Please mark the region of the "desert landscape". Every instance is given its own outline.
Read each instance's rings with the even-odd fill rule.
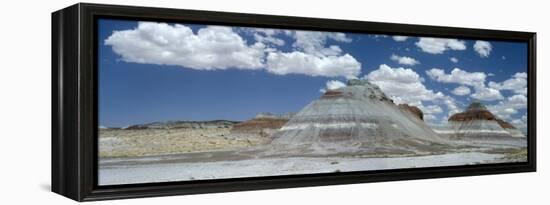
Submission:
[[[462,112],[451,116],[446,125],[429,125],[424,122],[422,109],[404,104],[397,105],[376,86],[365,80],[348,80],[347,86],[327,91],[318,99],[310,103],[297,113],[274,114],[270,113],[260,113],[253,118],[242,122],[226,120],[198,121],[172,121],[133,125],[122,128],[99,127],[99,185],[105,185],[196,180],[246,177],[341,172],[441,166],[450,166],[514,162],[525,162],[527,158],[527,137],[510,123],[498,118],[480,102],[473,102]]]
[[[186,128],[182,127],[176,128],[148,128],[136,129],[132,128],[122,129],[102,129],[99,131],[100,135],[100,146],[99,155],[101,158],[112,157],[129,157],[174,154],[205,151],[210,151],[245,148],[263,143],[266,139],[250,137],[236,137],[230,133],[233,122],[226,122],[231,125],[208,127]]]

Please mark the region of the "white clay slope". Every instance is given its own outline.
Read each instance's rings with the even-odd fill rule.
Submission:
[[[443,134],[451,135],[455,137],[476,137],[480,138],[489,137],[511,137],[510,133],[500,126],[496,121],[492,120],[468,120],[470,121],[454,122],[449,122],[449,126],[452,130],[444,131],[438,130],[435,132]]]
[[[505,128],[505,130],[509,132],[512,137],[523,138],[527,137],[519,130],[515,128]]]
[[[331,90],[326,93],[321,98],[310,103],[294,116],[279,131],[274,134],[274,144],[298,145],[313,145],[319,147],[334,147],[339,145],[349,149],[356,147],[368,150],[394,152],[407,151],[411,152],[426,151],[430,152],[437,151],[437,147],[432,144],[444,144],[448,142],[441,138],[435,133],[421,120],[409,112],[400,110],[378,87],[364,80],[350,80],[347,87]]]

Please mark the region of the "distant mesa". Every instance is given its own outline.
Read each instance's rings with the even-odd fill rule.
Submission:
[[[97,127],[99,128],[97,129],[102,130],[119,130],[122,128],[118,127],[109,127],[101,125]]]
[[[419,109],[410,108],[416,113],[403,111],[389,99],[379,87],[365,80],[348,80],[347,86],[325,92],[320,98],[310,103],[294,116],[278,131],[273,134],[273,144],[293,146],[309,146],[313,150],[322,150],[332,152],[351,152],[356,148],[364,153],[381,154],[392,154],[438,152],[441,148],[434,144],[444,144],[446,141],[434,132],[417,116]]]
[[[129,130],[133,130],[154,129],[173,129],[188,128],[192,129],[215,128],[231,128],[233,125],[238,123],[237,121],[221,120],[213,120],[209,121],[169,121],[157,122],[142,124],[131,125],[122,129]]]
[[[479,102],[472,102],[467,108],[464,112],[453,114],[448,120],[448,121],[457,122],[464,121],[481,120],[496,121],[496,117],[482,104]]]
[[[415,106],[411,106],[407,104],[399,104],[398,107],[403,111],[408,112],[414,115],[420,119],[423,120],[423,114],[422,110]]]
[[[269,112],[260,112],[262,113],[258,113],[255,117],[255,119],[262,119],[260,118],[269,119],[289,119],[297,113],[289,113],[277,114]]]
[[[460,138],[496,138],[519,137],[524,137],[523,134],[512,125],[504,120],[498,118],[487,109],[487,107],[480,102],[476,101],[470,104],[464,112],[453,114],[448,120],[447,125],[434,127],[435,132],[441,135]]]
[[[272,133],[281,128],[285,124],[287,123],[290,118],[295,114],[293,113],[280,114],[268,113],[258,113],[254,118],[234,125],[231,129],[232,134],[241,136],[244,135],[264,137],[270,137]]]

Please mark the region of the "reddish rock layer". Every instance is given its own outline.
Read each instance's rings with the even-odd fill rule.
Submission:
[[[280,129],[287,121],[288,123],[288,119],[265,118],[264,118],[255,118],[250,120],[239,123],[233,126],[232,130],[230,131],[249,131],[267,129]]]
[[[468,107],[466,111],[452,115],[449,119],[449,121],[459,121],[480,120],[495,120],[502,128],[509,129],[516,129],[513,125],[501,119],[496,118],[482,103],[478,102],[472,102]]]
[[[498,123],[502,128],[511,129],[516,129],[513,125],[501,119],[496,119]]]
[[[407,104],[400,104],[398,105],[399,109],[410,112],[411,113],[420,119],[423,120],[423,114],[422,110],[415,106],[410,106]]]
[[[343,93],[338,91],[329,90],[325,92],[321,97],[321,99],[337,98],[342,97],[343,97]]]
[[[487,110],[467,110],[467,111],[459,113],[452,115],[449,119],[449,121],[461,121],[480,120],[496,120],[496,118],[492,113]]]

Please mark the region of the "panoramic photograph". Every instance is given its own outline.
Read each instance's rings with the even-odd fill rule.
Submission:
[[[485,39],[441,38],[418,36],[262,28],[105,19],[97,21],[98,75],[98,185],[115,185],[293,175],[506,163],[527,162],[527,89],[528,43]]]

